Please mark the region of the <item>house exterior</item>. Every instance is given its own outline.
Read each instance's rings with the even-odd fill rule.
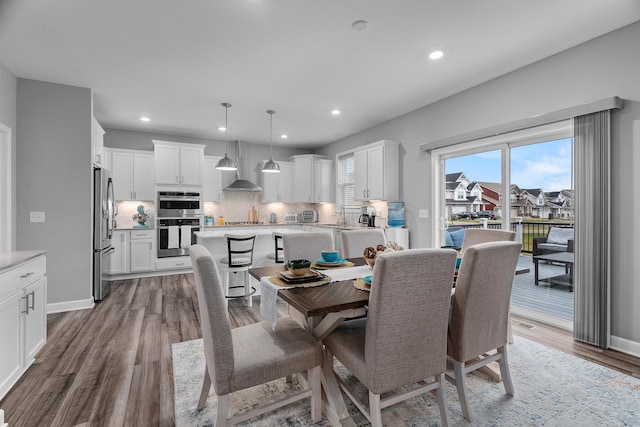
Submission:
[[[463,172],[451,173],[446,175],[445,192],[446,205],[447,213],[447,217],[450,218],[462,212],[476,212],[484,209],[483,194],[483,190],[479,183],[469,181]]]

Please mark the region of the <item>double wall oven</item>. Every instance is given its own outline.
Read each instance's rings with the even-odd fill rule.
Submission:
[[[190,245],[197,243],[195,232],[199,231],[202,226],[203,216],[201,193],[194,192],[160,191],[158,195],[157,223],[158,243],[158,258],[185,256],[189,254],[188,249]]]

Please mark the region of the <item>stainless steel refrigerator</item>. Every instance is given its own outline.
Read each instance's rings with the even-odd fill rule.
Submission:
[[[111,240],[113,232],[115,215],[116,210],[113,189],[113,185],[110,172],[102,168],[94,168],[94,219],[93,223],[94,227],[93,236],[93,280],[94,300],[99,301],[106,297],[110,289],[111,283],[109,275],[112,254],[115,250],[111,245]]]

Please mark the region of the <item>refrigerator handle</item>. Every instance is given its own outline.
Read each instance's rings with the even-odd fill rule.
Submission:
[[[113,226],[116,212],[115,211],[116,207],[114,197],[113,187],[113,183],[111,178],[109,178],[107,184],[107,196],[108,212],[110,213],[109,217],[107,221],[107,230],[108,238],[111,239],[113,234]]]

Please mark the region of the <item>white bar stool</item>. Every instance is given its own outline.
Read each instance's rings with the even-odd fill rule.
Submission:
[[[247,302],[247,306],[252,307],[252,295],[256,293],[256,289],[250,285],[250,279],[247,273],[249,268],[251,268],[253,263],[253,255],[256,233],[245,235],[236,235],[226,234],[225,237],[227,241],[228,255],[219,260],[221,267],[224,273],[224,293],[226,298],[246,298]],[[244,273],[243,285],[230,286],[231,278],[231,273],[236,274],[240,272]],[[231,294],[230,289],[243,288],[245,292],[238,294]]]
[[[274,253],[267,254],[266,258],[274,260],[275,263],[284,263],[283,249],[282,242],[282,233],[277,232],[273,232],[272,237],[274,241]]]

